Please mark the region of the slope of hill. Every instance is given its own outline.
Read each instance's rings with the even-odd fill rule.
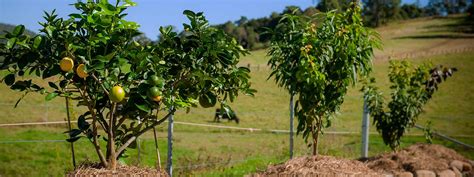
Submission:
[[[13,31],[13,30],[16,26],[14,25],[3,23],[0,22],[0,35],[5,33],[5,31],[9,31],[9,32]],[[32,36],[36,35],[36,33],[28,29],[25,29],[25,34],[30,35],[28,36]]]

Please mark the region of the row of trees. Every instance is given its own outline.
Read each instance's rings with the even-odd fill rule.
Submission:
[[[297,97],[295,107],[289,106],[295,112],[298,120],[297,133],[301,133],[306,142],[310,141],[314,155],[318,154],[319,135],[323,133],[324,128],[330,127],[332,120],[342,104],[349,87],[354,85],[361,77],[364,85],[362,91],[377,130],[381,133],[385,144],[396,150],[399,146],[401,138],[407,130],[415,125],[417,118],[423,111],[423,106],[427,103],[438,88],[438,85],[453,75],[456,69],[439,66],[434,67],[430,64],[425,64],[415,68],[406,61],[391,61],[390,66],[391,98],[387,104],[385,98],[375,84],[375,79],[371,78],[373,49],[381,47],[379,36],[374,30],[364,26],[360,7],[355,0],[344,12],[332,11],[319,14],[314,18],[307,18],[298,14],[296,10],[291,14],[285,14],[274,29],[267,29],[267,33],[271,36],[268,53],[270,57],[268,64],[272,70],[270,76],[275,78],[276,83],[287,90],[291,94],[290,105],[292,105],[293,97]],[[317,19],[319,25],[314,24]]]
[[[304,10],[295,6],[288,6],[281,13],[273,12],[270,16],[261,18],[249,19],[243,15],[239,20],[233,22],[231,21],[216,26],[237,39],[245,48],[253,50],[268,47],[270,37],[262,34],[265,30],[262,29],[266,28],[275,29],[278,21],[286,14],[294,14],[309,17],[319,12],[327,12],[333,10],[344,12],[349,6],[350,0],[321,0],[316,6],[312,6],[305,9]],[[408,19],[426,16],[431,16],[458,13],[465,12],[468,4],[466,0],[440,1],[442,0],[430,0],[428,5],[425,7],[421,7],[419,3],[411,4],[402,4],[400,0],[362,0],[362,16],[366,26],[375,27],[385,24],[390,21]]]

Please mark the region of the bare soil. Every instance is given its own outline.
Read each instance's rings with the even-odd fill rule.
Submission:
[[[402,172],[411,172],[413,173],[418,170],[430,170],[436,172],[440,172],[444,170],[451,169],[450,164],[452,161],[457,160],[470,164],[469,159],[464,157],[453,150],[440,145],[430,144],[416,144],[395,152],[392,152],[383,154],[363,160],[367,165],[370,168],[378,172],[385,173],[390,173],[394,174]],[[471,170],[471,174],[474,174]]]
[[[130,166],[122,165],[118,165],[116,170],[112,171],[101,167],[98,163],[84,163],[77,167],[74,171],[70,172],[65,176],[70,177],[84,177],[89,176],[100,177],[104,176],[109,177],[113,176],[116,177],[133,177],[137,176],[142,177],[167,177],[168,175],[164,170],[160,170],[144,167]]]

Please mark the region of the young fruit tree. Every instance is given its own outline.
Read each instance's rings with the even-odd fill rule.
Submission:
[[[198,101],[206,107],[215,105],[218,100],[225,109],[230,109],[226,101],[232,101],[241,93],[252,95],[256,90],[250,89],[249,76],[249,68],[237,67],[239,57],[247,53],[235,40],[216,28],[210,27],[203,14],[185,10],[184,14],[191,22],[184,25],[185,32],[178,34],[170,28],[160,28],[161,40],[154,44],[140,44],[133,38],[141,34],[138,30],[139,24],[124,19],[127,7],[136,5],[129,0],[118,0],[112,5],[106,0],[90,0],[86,2],[78,1],[73,6],[80,12],[71,14],[67,19],[60,18],[53,12],[44,14],[46,22],[42,23],[41,35],[31,37],[23,34],[25,28],[21,25],[1,36],[0,40],[8,41],[0,44],[0,56],[5,58],[2,67],[7,67],[8,74],[2,80],[13,90],[21,91],[25,93],[36,92],[46,95],[45,99],[50,100],[58,96],[71,98],[77,102],[77,106],[88,109],[77,118],[77,129],[70,130],[67,141],[72,142],[85,137],[92,143],[102,166],[109,169],[116,169],[117,159],[122,156],[128,147],[134,147],[138,137],[162,123],[178,109],[188,109],[197,106]],[[168,111],[160,117],[158,111]]]
[[[356,83],[357,75],[367,75],[371,70],[371,62],[374,48],[380,47],[378,33],[363,26],[358,3],[354,2],[344,13],[333,11],[323,14],[317,14],[315,18],[307,19],[298,15],[288,14],[283,16],[274,30],[268,33],[272,35],[269,53],[270,59],[268,63],[272,69],[270,77],[274,76],[278,85],[288,90],[291,95],[299,96],[296,102],[295,110],[298,121],[297,132],[302,133],[306,143],[309,137],[312,138],[313,155],[318,154],[318,141],[324,127],[331,126],[331,117],[339,110],[349,86]]]
[[[389,146],[393,151],[399,147],[401,138],[407,129],[412,127],[416,124],[417,118],[423,111],[423,107],[431,98],[434,93],[438,88],[438,84],[450,77],[458,69],[439,66],[433,67],[432,64],[424,64],[418,67],[413,67],[408,61],[390,61],[389,72],[389,78],[392,85],[390,86],[391,92],[391,101],[385,105],[385,99],[380,91],[375,85],[375,78],[370,78],[365,80],[362,90],[371,116],[373,117],[376,128],[382,136],[384,143]]]

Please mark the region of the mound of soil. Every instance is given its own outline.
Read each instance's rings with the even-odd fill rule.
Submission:
[[[354,160],[343,159],[329,156],[307,156],[305,157],[301,157],[295,158],[286,162],[287,163],[272,166],[271,165],[263,172],[251,175],[256,177],[259,176],[318,176],[331,177],[335,176],[339,177],[352,176],[350,177],[375,176],[380,176],[382,175],[372,170],[360,161]]]
[[[105,176],[110,177],[108,176],[121,177],[133,177],[137,176],[144,177],[166,177],[169,175],[163,170],[159,170],[150,168],[142,167],[130,166],[122,165],[118,165],[116,170],[114,171],[108,170],[104,168],[103,168],[98,164],[85,163],[77,167],[74,171],[70,172],[65,176],[69,177],[73,177],[92,176],[98,177]]]
[[[409,172],[414,173],[418,170],[429,170],[438,173],[445,170],[453,170],[454,166],[453,163],[459,163],[461,167],[458,167],[460,172],[469,173],[474,176],[474,172],[472,170],[472,165],[469,160],[453,150],[440,145],[428,144],[416,144],[395,152],[383,154],[363,160],[369,168],[381,173],[390,173],[395,174],[403,172]]]

